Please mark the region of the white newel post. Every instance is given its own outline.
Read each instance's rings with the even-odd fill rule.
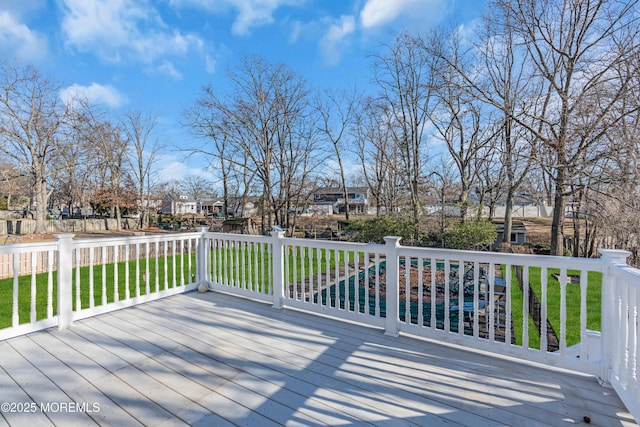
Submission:
[[[271,231],[272,241],[272,264],[273,286],[273,308],[281,309],[283,306],[285,296],[284,275],[284,257],[282,240],[284,237],[284,231]]]
[[[58,320],[58,330],[65,329],[71,326],[73,321],[72,275],[73,261],[73,238],[76,234],[68,234],[56,234],[54,235],[58,242],[57,277],[57,298]]]
[[[616,266],[628,265],[626,261],[631,252],[620,250],[598,249],[605,264],[603,269],[602,288],[602,315],[601,328],[602,332],[601,343],[602,371],[599,379],[607,384],[610,380],[610,376],[614,361],[620,350],[620,338],[615,335],[619,334],[617,320],[619,314],[615,302],[615,279],[612,272]]]
[[[386,266],[386,308],[385,331],[385,335],[394,336],[398,336],[399,332],[399,315],[398,311],[399,293],[399,262],[398,249],[400,245],[401,237],[395,236],[384,236],[385,244]]]
[[[196,265],[197,274],[196,283],[200,284],[204,283],[208,285],[207,262],[207,243],[205,233],[209,230],[209,226],[201,226],[196,228],[196,229],[200,234],[197,244],[196,253],[197,251],[196,259],[197,267]]]

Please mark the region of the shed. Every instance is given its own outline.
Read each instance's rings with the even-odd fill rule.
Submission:
[[[519,221],[512,221],[512,227],[510,235],[508,242],[514,245],[521,245],[526,243],[526,228],[523,222]],[[496,241],[492,246],[492,250],[495,250],[499,248],[498,243],[504,239],[502,239],[504,232],[504,222],[494,222],[496,229],[497,234]]]

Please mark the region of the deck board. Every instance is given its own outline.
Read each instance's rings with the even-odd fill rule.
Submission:
[[[636,425],[612,389],[600,386],[592,377],[479,354],[404,336],[390,338],[378,330],[290,310],[276,310],[265,304],[216,293],[188,293],[78,321],[68,331],[47,330],[0,342],[0,386],[2,401],[99,403],[100,412],[1,413],[0,426],[77,425],[217,425],[267,426],[271,425],[492,426],[514,425],[551,426],[583,423],[582,416],[589,416],[594,426]]]

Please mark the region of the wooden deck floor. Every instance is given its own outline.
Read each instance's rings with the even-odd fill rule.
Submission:
[[[0,342],[0,394],[1,410],[0,425],[25,426],[130,425],[268,426],[272,425],[491,426],[551,426],[581,423],[586,415],[594,426],[636,425],[612,390],[599,386],[594,378],[484,356],[407,337],[391,338],[378,331],[290,310],[275,310],[264,304],[215,293],[189,293],[77,322],[69,331],[50,330]]]

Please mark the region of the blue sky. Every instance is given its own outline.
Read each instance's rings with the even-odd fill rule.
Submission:
[[[371,61],[367,56],[376,51],[381,43],[389,42],[394,32],[404,29],[420,31],[432,26],[453,21],[460,25],[471,25],[481,11],[484,0],[0,0],[0,51],[3,59],[15,58],[25,64],[32,64],[43,73],[56,79],[62,87],[61,98],[73,93],[83,95],[117,114],[119,110],[134,109],[159,117],[159,136],[171,146],[189,148],[192,138],[179,124],[183,110],[193,103],[202,85],[211,84],[217,88],[224,88],[227,68],[236,66],[244,54],[259,54],[272,63],[284,62],[316,88],[339,88],[355,84],[364,89],[369,83]],[[184,159],[184,155],[175,149],[164,152],[162,175],[179,179],[204,167],[198,159]]]

